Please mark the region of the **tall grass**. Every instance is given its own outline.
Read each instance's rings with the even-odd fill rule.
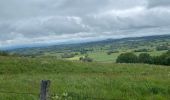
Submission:
[[[170,66],[160,66],[141,64],[126,64],[104,63],[95,63],[97,62],[89,63],[78,62],[64,61],[55,59],[41,58],[40,59],[34,58],[4,57],[0,57],[0,100],[37,100],[39,96],[40,84],[41,79],[47,79],[51,80],[50,94],[54,97],[66,94],[66,98],[70,100],[98,100],[102,99],[105,100],[110,99],[137,100],[170,100]],[[7,92],[26,93],[33,93],[31,94],[17,94],[1,93],[5,91]],[[56,100],[55,98],[52,99]]]

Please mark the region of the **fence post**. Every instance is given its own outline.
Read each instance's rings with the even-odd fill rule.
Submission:
[[[49,100],[48,95],[50,85],[50,81],[48,80],[42,80],[41,83],[40,98],[40,100]]]

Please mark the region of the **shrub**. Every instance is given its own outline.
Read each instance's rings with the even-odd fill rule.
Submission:
[[[138,57],[133,53],[123,53],[119,55],[116,61],[118,63],[137,63],[138,61]]]
[[[150,64],[153,63],[152,57],[147,53],[141,53],[138,58],[138,61],[141,63],[146,63]]]
[[[119,51],[109,51],[108,50],[107,55],[111,55],[113,53],[119,53]]]
[[[168,52],[161,54],[163,55],[157,56],[152,57],[152,62],[153,60],[152,64],[163,65],[170,65],[170,51],[166,51]]]
[[[149,64],[164,65],[170,65],[170,51],[166,51],[168,52],[161,54],[163,55],[157,56],[153,56],[153,57],[146,53],[141,53],[138,58],[136,55],[132,53],[124,53],[119,55],[116,61],[118,63],[145,63]]]
[[[170,56],[169,56],[165,58],[165,65],[170,65]]]
[[[92,58],[86,57],[82,60],[85,62],[92,62],[94,60]]]
[[[161,65],[162,63],[161,57],[159,56],[154,56],[152,57],[153,61],[153,64]]]
[[[78,55],[80,54],[76,52],[74,55]]]
[[[134,52],[148,52],[152,50],[147,49],[136,49],[138,50],[134,50]]]
[[[84,57],[80,57],[79,60],[85,62],[93,62],[93,59],[87,56],[87,55]]]
[[[168,52],[162,54],[162,55],[157,57],[159,61],[158,62],[157,60],[158,64],[165,65],[170,65],[170,51],[166,51]]]

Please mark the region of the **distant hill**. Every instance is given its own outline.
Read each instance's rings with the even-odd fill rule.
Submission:
[[[123,47],[128,49],[131,48],[137,48],[139,46],[144,46],[142,45],[149,46],[156,46],[160,44],[158,43],[170,43],[170,35],[157,35],[159,36],[154,36],[136,37],[131,38],[113,39],[107,39],[102,41],[90,42],[85,43],[67,44],[57,45],[49,46],[35,47],[23,48],[8,50],[9,52],[23,54],[41,55],[47,52],[63,53],[66,52],[78,52],[84,50],[90,51],[91,50],[97,50],[101,49],[110,50],[114,50],[119,49]]]

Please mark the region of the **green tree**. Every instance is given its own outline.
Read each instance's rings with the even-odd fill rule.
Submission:
[[[169,56],[165,58],[165,65],[170,65],[170,56]]]
[[[118,63],[137,63],[138,61],[138,57],[133,53],[123,53],[119,55],[116,61]]]
[[[170,51],[166,51],[168,52],[161,54],[163,55],[153,57],[153,64],[164,65],[170,65]]]
[[[152,56],[151,58],[150,54],[146,53],[141,53],[138,58],[138,61],[141,63],[146,63],[150,64],[154,61],[152,61]]]

